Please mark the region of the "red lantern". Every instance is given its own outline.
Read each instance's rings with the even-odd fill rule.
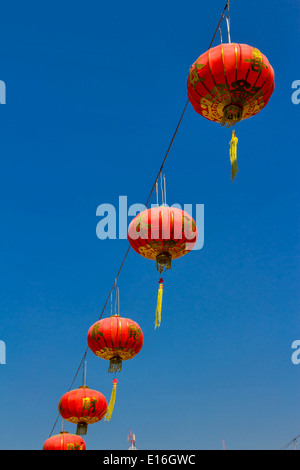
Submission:
[[[267,58],[256,48],[243,44],[228,43],[220,45],[210,49],[199,57],[190,69],[187,84],[188,98],[196,112],[209,120],[217,122],[228,127],[257,114],[266,106],[274,90],[274,71]],[[237,139],[233,130],[231,145],[232,178],[234,179],[237,170],[236,159],[236,153]]]
[[[122,361],[131,359],[140,352],[143,344],[143,334],[139,325],[131,319],[123,318],[117,314],[98,321],[90,327],[87,337],[88,346],[97,356],[110,361],[108,372],[120,372],[122,368]],[[111,418],[115,402],[116,395],[117,379],[113,379],[113,388],[105,419],[109,421]]]
[[[114,372],[121,371],[122,367],[122,362],[131,359],[139,353],[143,344],[143,334],[139,325],[134,321],[127,318],[123,318],[118,315],[114,315],[98,321],[90,327],[87,337],[88,346],[97,356],[110,361],[108,372]]]
[[[193,249],[197,239],[198,233],[196,225],[192,217],[181,209],[164,206],[160,206],[146,210],[138,214],[131,222],[129,226],[128,235],[129,243],[136,252],[147,259],[156,260],[157,269],[160,273],[171,268],[172,259],[173,260],[183,256]]]
[[[142,256],[148,259],[156,261],[157,270],[161,273],[171,268],[172,260],[182,257],[191,251],[197,242],[198,232],[195,222],[191,216],[181,209],[165,206],[160,206],[154,208],[148,209],[138,214],[130,223],[128,233],[128,239],[130,244],[135,251]],[[159,279],[159,287],[156,314],[156,320],[155,327],[160,326],[163,289],[163,279]]]
[[[75,390],[72,390],[64,394],[61,398],[58,406],[60,415],[66,420],[77,425],[76,435],[82,435],[86,434],[88,425],[98,422],[104,417],[107,410],[107,403],[103,394],[97,391],[90,389],[86,386],[82,386]]]
[[[69,433],[65,431],[51,437],[46,440],[43,446],[43,450],[86,450],[86,445],[82,437],[73,434],[69,434]]]

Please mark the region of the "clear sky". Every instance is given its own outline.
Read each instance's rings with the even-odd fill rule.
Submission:
[[[104,202],[118,206],[119,195],[127,195],[129,205],[146,200],[187,99],[186,81],[190,65],[207,49],[226,0],[187,3],[178,1],[84,2],[50,2],[6,2],[1,5],[0,79],[6,83],[6,105],[1,107],[1,228],[0,339],[6,343],[6,364],[0,365],[1,418],[0,423],[0,449],[41,449],[55,422],[59,398],[68,390],[87,345],[87,329],[97,320],[129,243],[125,240],[99,240],[96,235],[96,208]],[[119,278],[121,315],[137,320],[144,332],[144,347],[138,356],[124,364],[119,380],[115,410],[111,421],[91,425],[85,438],[88,449],[127,449],[130,428],[135,432],[137,449],[221,449],[223,437],[227,449],[278,449],[300,433],[299,390],[300,365],[293,365],[291,343],[300,338],[299,323],[299,231],[299,129],[300,105],[292,104],[292,82],[300,79],[299,58],[300,9],[298,0],[250,3],[231,0],[231,41],[253,45],[267,56],[275,71],[276,89],[267,107],[258,115],[237,125],[239,173],[234,183],[230,179],[229,144],[232,132],[197,115],[189,104],[165,167],[168,204],[205,204],[205,247],[174,262],[171,270],[166,274],[161,328],[153,330],[158,278],[154,262],[145,260],[131,250]],[[107,371],[108,363],[89,352],[87,358],[87,385],[102,392],[109,401],[113,378]],[[67,423],[67,430],[75,433],[75,425]],[[60,419],[54,433],[62,431]],[[81,372],[74,386],[81,385]]]

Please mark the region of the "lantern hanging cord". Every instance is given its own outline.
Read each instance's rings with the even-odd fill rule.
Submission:
[[[222,13],[218,24],[212,39],[208,48],[209,49],[211,48],[214,41],[216,35],[223,20],[225,16],[225,13],[228,8],[229,11],[229,6],[230,0],[227,0],[227,1]]]
[[[231,43],[230,25],[230,17],[229,2],[228,4],[228,13],[226,17],[227,28],[228,36],[228,43]]]
[[[83,367],[83,385],[85,388],[86,384],[86,373],[87,367],[86,352],[84,356]]]
[[[161,197],[161,204],[162,206],[166,206],[167,205],[166,200],[166,179],[164,174],[160,173],[160,179]],[[156,181],[156,196],[157,206],[159,206],[158,189],[158,181]]]
[[[147,207],[153,192],[164,167],[166,161],[180,126],[186,111],[189,101],[187,100],[169,145],[165,155],[152,187],[148,197],[144,206]],[[113,284],[109,292],[103,307],[100,315],[99,320],[101,320],[105,310],[108,302],[116,285],[117,280],[121,272],[128,255],[132,245],[129,245],[126,251],[116,276]],[[224,18],[225,12],[229,6],[230,0],[227,0],[216,29],[209,45],[208,49],[210,49],[214,41],[216,35],[219,29],[221,23]],[[76,372],[68,391],[70,391],[74,383],[87,354],[89,348],[87,347],[82,358],[79,366]],[[51,431],[49,437],[51,437],[56,425],[60,415],[58,415]]]
[[[115,280],[115,305],[114,314],[119,316],[120,314],[120,308],[119,293],[119,289]]]

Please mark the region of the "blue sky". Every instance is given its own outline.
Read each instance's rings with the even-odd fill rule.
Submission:
[[[99,240],[96,235],[96,209],[102,202],[117,205],[120,194],[128,196],[128,204],[145,203],[186,101],[186,81],[189,67],[208,47],[226,1],[220,0],[190,4],[161,0],[145,5],[140,2],[53,2],[49,6],[37,1],[7,3],[1,6],[1,78],[6,84],[7,104],[1,107],[1,230],[0,339],[6,343],[7,363],[0,366],[1,427],[0,449],[41,449],[53,426],[60,397],[68,390],[86,347],[86,332],[99,316],[128,245],[126,240]],[[231,0],[231,41],[254,45],[267,56],[275,71],[275,91],[267,107],[258,115],[237,125],[239,173],[234,184],[230,179],[229,149],[230,131],[197,115],[189,104],[165,167],[168,204],[205,204],[205,240],[203,249],[174,262],[171,270],[166,274],[161,328],[153,331],[158,276],[154,264],[130,252],[119,279],[121,314],[138,322],[144,331],[144,347],[137,357],[125,363],[119,378],[116,407],[111,421],[90,425],[86,439],[87,449],[127,449],[129,429],[135,431],[138,449],[221,449],[224,437],[227,449],[277,449],[299,434],[299,367],[291,363],[291,343],[299,338],[299,231],[299,127],[300,107],[291,102],[293,80],[300,79],[299,58],[300,9],[298,0],[274,1],[271,8],[255,0],[249,5]],[[87,384],[110,397],[112,377],[107,372],[107,364],[89,352],[87,359]],[[75,433],[75,426],[67,423],[67,430]],[[82,384],[80,373],[74,386]],[[54,433],[62,430],[59,420]]]

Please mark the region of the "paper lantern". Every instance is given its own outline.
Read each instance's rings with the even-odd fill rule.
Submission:
[[[228,43],[213,47],[199,57],[190,69],[187,84],[188,98],[196,112],[207,119],[229,127],[260,112],[267,104],[274,90],[274,71],[267,58],[256,48],[244,44]],[[237,138],[233,130],[230,148],[232,179],[234,179],[237,169],[236,156]]]
[[[86,446],[85,442],[81,436],[70,434],[65,431],[51,437],[46,440],[43,446],[43,450],[86,450]]]
[[[59,412],[62,418],[72,423],[77,424],[76,434],[81,435],[86,434],[88,425],[98,422],[105,416],[107,409],[107,403],[103,394],[86,386],[82,386],[77,389],[72,390],[64,394],[61,398],[58,406]]]
[[[156,261],[156,269],[161,273],[170,269],[172,265],[172,261],[185,255],[193,249],[196,243],[198,235],[198,231],[194,219],[187,213],[181,209],[165,206],[160,206],[145,210],[140,213],[131,221],[128,231],[128,239],[131,246],[139,255],[150,260]],[[157,303],[155,327],[160,326],[161,320],[161,316],[163,289],[163,284],[164,280],[160,277]]]
[[[120,315],[114,315],[100,320],[93,324],[88,331],[87,340],[89,348],[100,358],[110,361],[108,372],[114,372],[121,371],[122,367],[122,362],[133,358],[139,353],[143,345],[143,333],[139,325],[134,321],[130,319],[121,317]]]

